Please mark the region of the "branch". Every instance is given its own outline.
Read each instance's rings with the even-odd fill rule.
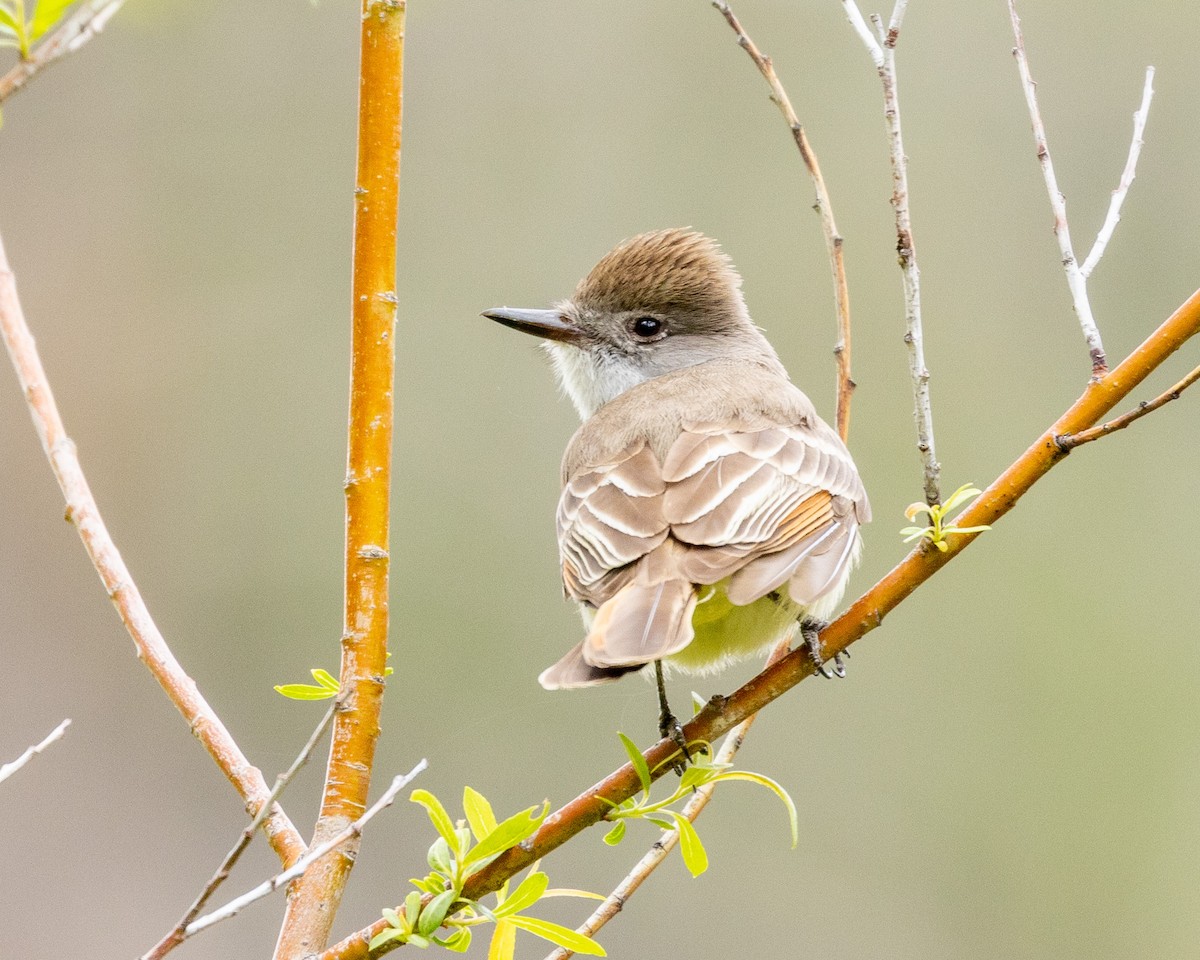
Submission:
[[[315,846],[291,867],[216,910],[190,923],[185,930],[184,937],[188,938],[218,923],[235,915],[250,904],[269,895],[294,879],[303,876],[310,867],[336,848],[348,842],[359,838],[365,825],[376,815],[391,804],[399,792],[428,766],[423,758],[408,774],[396,776],[385,793],[357,819],[322,844]]]
[[[75,446],[67,434],[17,295],[16,284],[0,239],[0,328],[45,453],[66,500],[66,518],[75,525],[85,548],[142,660],[217,764],[245,800],[247,812],[256,815],[270,793],[260,771],[251,765],[193,681],[179,664],[153,620],[130,573],[104,523],[83,472]],[[295,862],[307,848],[286,814],[276,804],[263,824],[271,845],[286,866]]]
[[[352,355],[346,487],[345,610],[340,683],[345,705],[337,714],[314,844],[339,833],[365,806],[378,734],[387,652],[389,563],[389,519],[396,319],[396,244],[401,126],[405,0],[362,0],[359,104],[352,289]],[[276,960],[296,960],[324,947],[357,851],[352,846],[325,860],[294,885],[275,952]]]
[[[895,52],[907,0],[897,0],[886,35],[878,16],[871,17],[881,38],[877,40],[867,26],[854,0],[842,0],[848,19],[863,41],[880,77],[884,100],[884,113],[888,136],[893,185],[892,204],[895,216],[898,260],[903,278],[906,330],[904,340],[907,346],[914,401],[914,415],[917,431],[917,446],[923,468],[923,485],[926,502],[931,506],[940,503],[940,465],[937,461],[929,383],[930,376],[925,362],[920,291],[920,276],[911,224],[906,156],[903,145]]]
[[[1127,160],[1117,188],[1113,192],[1106,218],[1090,252],[1081,268],[1084,279],[1089,277],[1102,257],[1120,218],[1121,207],[1135,176],[1136,165],[1143,145],[1143,137],[1153,93],[1152,85],[1155,69],[1151,66],[1147,67],[1141,104],[1133,116],[1134,128]]]
[[[1054,232],[1057,239],[1075,312],[1079,321],[1091,358],[1093,380],[1098,379],[1107,372],[1107,361],[1098,328],[1093,317],[1086,286],[1086,276],[1080,268],[1073,251],[1067,218],[1065,198],[1058,187],[1036,96],[1036,85],[1031,75],[1015,4],[1016,0],[1007,0],[1015,42],[1013,51],[1024,91],[1040,163],[1054,217]]]
[[[995,523],[1015,506],[1020,497],[1067,455],[1055,439],[1091,427],[1200,329],[1200,293],[1199,289],[1113,371],[1088,383],[1083,394],[963,512],[956,522],[963,527]],[[550,815],[530,841],[509,850],[468,879],[462,895],[475,900],[498,889],[508,879],[602,819],[611,807],[641,791],[640,779],[628,763]],[[949,540],[945,553],[923,544],[913,551],[821,633],[821,658],[827,661],[882,624],[884,617],[974,541],[978,534],[960,534]],[[814,673],[815,666],[808,648],[802,646],[756,676],[727,698],[715,697],[683,729],[687,741],[712,741]],[[368,948],[369,940],[388,926],[385,919],[357,932],[320,954],[320,960],[358,960],[390,951],[397,944],[385,944],[372,953]],[[680,748],[667,738],[643,754],[654,778],[663,775]]]
[[[68,53],[73,52],[101,32],[107,23],[123,4],[125,0],[89,0],[82,4],[72,13],[33,50],[29,58],[21,61],[0,78],[0,103],[19,90],[42,69]]]
[[[174,928],[143,956],[140,960],[159,960],[186,939],[186,929],[199,914],[218,887],[225,881],[256,833],[270,804],[278,800],[296,773],[308,760],[318,741],[330,724],[336,706],[336,702],[326,712],[307,742],[289,768],[279,775],[268,799],[242,833],[222,862],[218,869]]]
[[[851,338],[849,296],[843,257],[843,239],[838,232],[833,214],[831,201],[816,157],[786,93],[774,70],[771,58],[761,53],[726,2],[714,0],[713,5],[724,17],[737,36],[739,45],[746,51],[770,87],[772,101],[776,103],[788,124],[805,165],[813,181],[816,195],[815,208],[821,220],[833,279],[838,330],[838,337],[834,350],[838,373],[836,424],[839,435],[844,442],[848,438],[851,398],[856,385],[851,376]]]
[[[576,931],[590,938],[618,914],[628,900],[663,861],[679,842],[680,833],[678,827],[666,831],[595,911]],[[752,714],[731,730],[725,739],[714,761],[716,765],[731,764],[758,715]],[[711,800],[717,785],[715,781],[698,787],[681,812],[689,821],[694,822]],[[769,667],[788,654],[790,637],[784,637],[770,653],[765,666]],[[566,960],[575,955],[573,951],[560,947],[551,953],[545,960]]]
[[[56,728],[39,743],[29,747],[16,759],[0,766],[0,784],[21,769],[36,755],[41,753],[52,744],[61,739],[71,722],[69,718],[63,720]]]
[[[1200,379],[1200,367],[1197,367],[1171,388],[1150,401],[1141,403],[1133,410],[1110,421],[1073,434],[1058,437],[1057,441],[1060,447],[1066,451],[1124,429],[1134,422],[1169,402],[1178,399],[1183,391]]]

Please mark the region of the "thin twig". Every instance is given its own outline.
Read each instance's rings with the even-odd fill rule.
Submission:
[[[28,58],[21,61],[0,78],[0,103],[19,90],[42,69],[66,54],[74,51],[101,32],[111,18],[123,4],[125,0],[88,0],[64,19],[62,23],[35,47]]]
[[[222,907],[189,923],[184,934],[185,939],[235,915],[251,903],[261,899],[300,876],[311,866],[323,857],[348,841],[360,837],[364,826],[377,814],[392,804],[397,794],[427,767],[427,761],[423,758],[408,774],[396,776],[383,795],[355,821],[324,842],[314,847],[290,868],[280,873]]]
[[[677,828],[665,831],[622,881],[586,921],[576,931],[590,938],[618,914],[628,900],[662,862],[679,842],[680,834]],[[731,764],[758,715],[753,713],[727,734],[715,759],[716,765]],[[693,823],[711,800],[717,785],[715,781],[698,787],[680,813]],[[764,667],[771,666],[787,654],[790,647],[790,636],[784,638],[771,650]],[[564,960],[575,955],[573,951],[560,947],[552,952],[545,960]]]
[[[940,465],[937,459],[930,391],[930,375],[925,361],[920,289],[920,275],[911,223],[906,155],[903,144],[895,50],[907,5],[905,0],[896,2],[886,33],[878,15],[871,16],[878,38],[868,27],[854,0],[842,0],[848,20],[862,40],[877,70],[882,85],[893,185],[891,201],[895,217],[898,261],[903,279],[906,331],[903,339],[907,347],[914,402],[914,416],[917,433],[917,445],[923,468],[923,485],[926,502],[932,506],[940,502]]]
[[[320,843],[360,813],[367,800],[378,734],[386,667],[389,614],[389,516],[394,418],[394,384],[397,307],[397,232],[406,0],[361,0],[357,159],[352,262],[350,403],[345,491],[344,612],[340,684],[346,707],[337,714],[313,843]],[[325,947],[357,851],[346,847],[304,876],[291,891],[275,952],[275,960],[297,960]]]
[[[1199,366],[1172,387],[1152,400],[1142,402],[1134,409],[1125,414],[1104,423],[1076,433],[1058,437],[1057,442],[1062,449],[1069,450],[1124,429],[1134,422],[1170,402],[1179,398],[1183,391],[1200,379],[1200,368]]]
[[[1143,143],[1143,137],[1153,94],[1152,84],[1155,71],[1153,66],[1147,67],[1140,108],[1133,115],[1134,128],[1127,160],[1117,188],[1113,192],[1106,218],[1090,252],[1080,270],[1085,279],[1089,277],[1102,257],[1120,219],[1120,210],[1135,176],[1136,167]]]
[[[724,17],[737,36],[738,43],[748,54],[770,87],[772,100],[781,111],[813,181],[816,197],[815,208],[821,220],[833,279],[838,335],[834,350],[838,375],[836,425],[840,437],[845,441],[848,437],[852,393],[856,385],[851,374],[851,334],[849,296],[843,257],[843,239],[837,230],[830,197],[814,151],[785,91],[774,70],[771,58],[760,51],[742,27],[738,19],[724,0],[714,0],[713,5]]]
[[[1089,350],[1092,367],[1092,379],[1096,380],[1107,372],[1107,362],[1099,330],[1094,319],[1087,291],[1086,280],[1073,251],[1068,224],[1065,199],[1058,186],[1037,99],[1036,85],[1031,75],[1015,0],[1007,0],[1015,43],[1013,50],[1026,100],[1037,152],[1054,217],[1054,232],[1057,239],[1073,305]]]
[[[1135,389],[1190,338],[1200,333],[1200,293],[1199,289],[1117,367],[1097,381],[1089,381],[1082,395],[963,512],[955,522],[962,526],[993,525],[1015,507],[1023,495],[1067,456],[1055,439],[1090,427]],[[604,818],[609,809],[641,791],[641,780],[631,764],[626,764],[550,815],[532,839],[502,854],[466,881],[463,896],[476,900],[500,888],[505,881]],[[885,617],[938,571],[962,553],[981,534],[971,533],[950,537],[946,552],[919,546],[821,632],[822,655],[827,661],[882,624]],[[684,727],[685,741],[712,741],[816,672],[807,646],[793,651],[726,698],[715,698]],[[391,945],[369,951],[369,940],[389,926],[383,919],[355,932],[320,954],[320,960],[359,960],[389,952]],[[653,777],[661,777],[680,748],[668,737],[646,751],[644,757]]]
[[[71,722],[69,718],[63,720],[57,727],[38,744],[28,747],[17,759],[0,766],[0,782],[5,781],[28,763],[34,756],[39,754],[62,737]]]
[[[308,760],[317,743],[331,722],[337,704],[333,704],[326,712],[307,742],[288,769],[278,776],[267,802],[259,810],[224,859],[218,869],[174,928],[143,956],[140,960],[159,960],[185,939],[186,928],[192,923],[218,888],[228,877],[242,854],[251,842],[271,804],[278,800],[296,773]]]
[[[138,655],[188,723],[192,731],[245,800],[248,812],[255,814],[270,794],[261,772],[250,763],[191,679],[179,664],[153,620],[132,577],[106,527],[83,472],[74,444],[67,434],[19,301],[15,281],[0,239],[0,329],[46,455],[65,498],[67,519],[75,525],[85,548],[134,644]],[[276,804],[264,824],[270,844],[286,866],[294,862],[307,850],[304,842],[284,812]]]

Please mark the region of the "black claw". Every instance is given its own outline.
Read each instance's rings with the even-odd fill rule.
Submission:
[[[661,661],[655,662],[657,684],[660,703],[659,731],[662,737],[671,739],[681,750],[683,759],[675,761],[672,765],[676,773],[681,776],[687,765],[692,760],[682,726],[678,720],[670,711],[667,701]]]

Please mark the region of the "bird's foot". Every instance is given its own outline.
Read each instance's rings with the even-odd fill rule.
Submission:
[[[679,747],[683,757],[672,762],[672,769],[680,776],[692,759],[682,725],[676,717],[664,709],[659,718],[659,730],[662,737],[670,739]]]
[[[829,625],[828,621],[806,618],[800,622],[800,629],[802,638],[807,645],[817,672],[825,679],[842,678],[846,677],[846,669],[841,657],[850,658],[849,651],[843,651],[834,655],[831,666],[823,659],[819,634]]]

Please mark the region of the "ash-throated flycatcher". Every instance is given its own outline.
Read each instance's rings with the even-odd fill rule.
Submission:
[[[751,320],[741,293],[741,277],[716,242],[696,232],[672,229],[637,235],[604,256],[568,299],[547,310],[497,308],[483,316],[544,339],[560,381],[584,420],[565,451],[557,524],[564,592],[580,604],[589,633],[568,654],[538,677],[543,688],[557,689],[594,686],[654,663],[658,675],[662,733],[680,738],[665,701],[661,664],[686,672],[707,672],[771,645],[803,621],[818,620],[835,609],[862,547],[858,526],[871,518],[868,499],[850,453],[803,393],[792,384],[776,353]]]

